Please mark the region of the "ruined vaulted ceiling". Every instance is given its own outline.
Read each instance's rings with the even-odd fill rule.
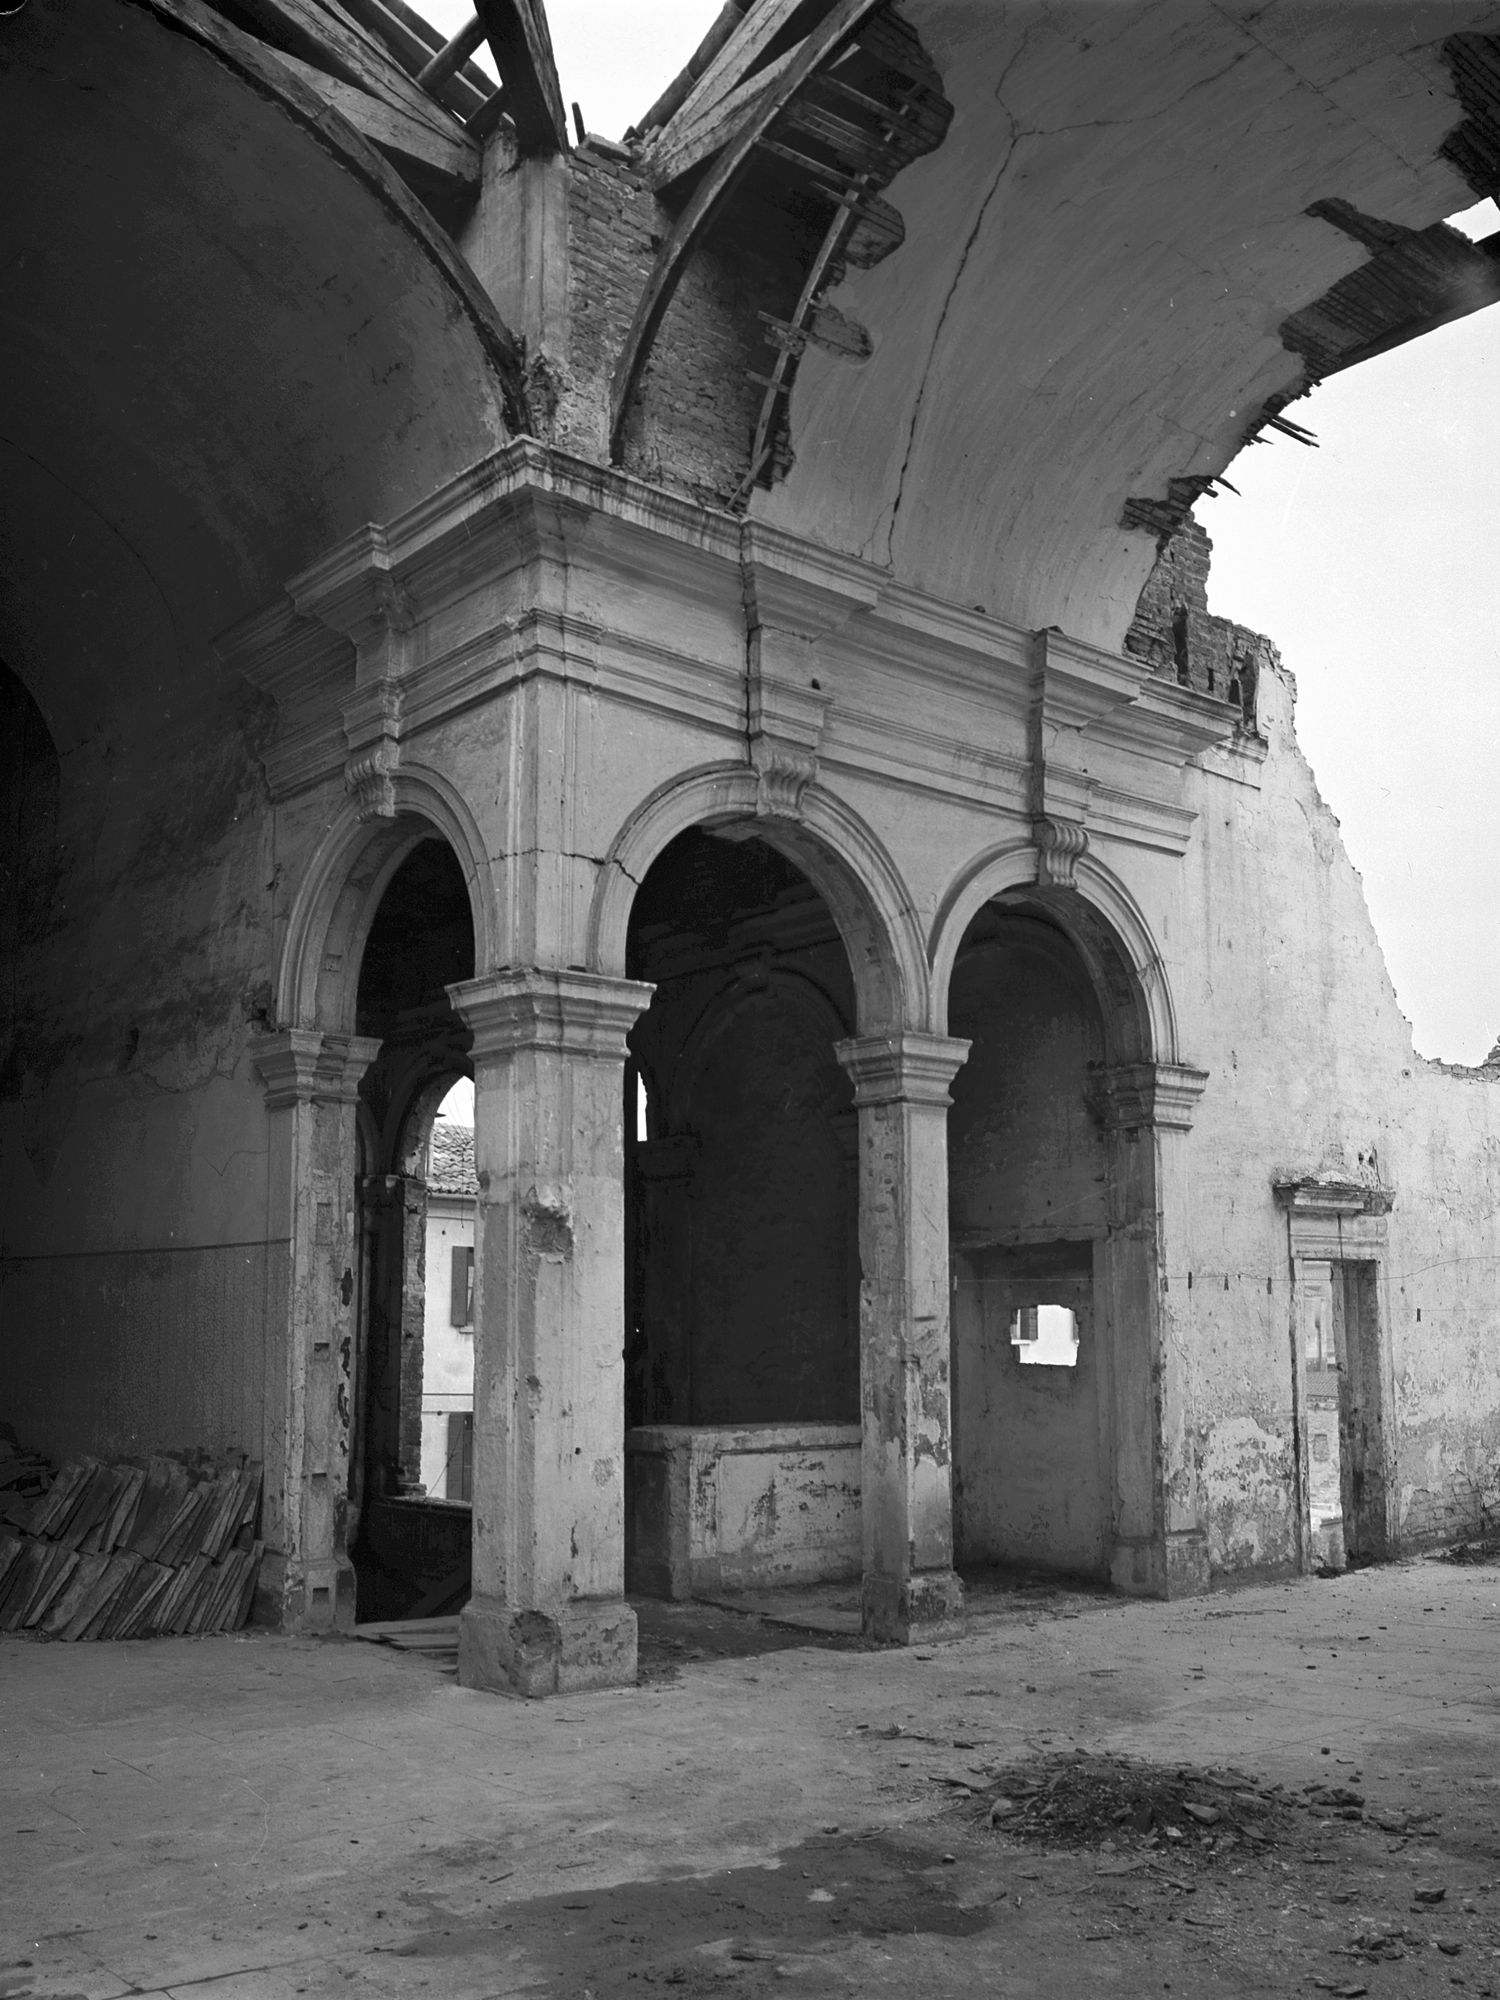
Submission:
[[[268,84],[213,44],[218,22],[189,0],[176,8],[105,0],[36,0],[0,26],[0,459],[0,654],[30,687],[62,749],[127,710],[154,726],[202,685],[210,637],[273,594],[285,577],[362,521],[389,517],[504,440],[515,409],[502,329],[464,267],[376,156],[317,125],[317,99]]]
[[[1260,411],[1303,386],[1306,360],[1282,335],[1391,237],[1429,226],[1485,193],[1441,151],[1465,117],[1444,45],[1452,35],[1500,35],[1500,4],[1364,4],[1364,0],[1157,0],[1157,4],[903,0],[902,10],[935,62],[956,115],[941,147],[907,167],[888,192],[906,223],[902,248],[871,269],[850,271],[832,299],[872,335],[873,353],[858,364],[809,346],[791,406],[792,466],[783,484],[753,499],[755,515],[872,559],[951,599],[1118,647],[1155,551],[1154,536],[1121,524],[1229,464]]]

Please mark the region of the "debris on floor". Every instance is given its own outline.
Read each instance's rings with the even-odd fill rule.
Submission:
[[[1465,1541],[1460,1541],[1446,1548],[1432,1552],[1429,1559],[1453,1565],[1487,1565],[1500,1564],[1500,1533]]]
[[[976,1794],[980,1817],[1007,1836],[1054,1846],[1170,1852],[1175,1863],[1201,1865],[1233,1852],[1265,1850],[1287,1837],[1296,1801],[1279,1785],[1267,1786],[1236,1770],[1157,1766],[1123,1756],[1066,1753],[1005,1769],[991,1786]]]
[[[455,1614],[424,1619],[361,1622],[354,1626],[354,1639],[391,1647],[402,1652],[415,1654],[444,1673],[456,1678],[458,1665],[459,1615]]]
[[[1367,1802],[1363,1792],[1314,1780],[1296,1792],[1279,1783],[1268,1785],[1232,1767],[1161,1766],[1122,1756],[1074,1752],[1060,1753],[992,1773],[992,1783],[969,1786],[980,1822],[1016,1839],[1053,1846],[1147,1853],[1185,1867],[1292,1847],[1336,1823],[1362,1824],[1405,1839],[1430,1833],[1442,1814],[1436,1809],[1383,1810]]]
[[[72,1641],[231,1631],[243,1626],[249,1614],[264,1545],[254,1537],[262,1484],[262,1464],[235,1453],[217,1461],[200,1452],[108,1464],[88,1456],[72,1459],[32,1497],[10,1501],[0,1533],[0,1629]]]
[[[47,1490],[52,1478],[52,1463],[41,1453],[21,1446],[14,1428],[0,1422],[0,1528],[8,1521],[24,1519],[32,1502]]]

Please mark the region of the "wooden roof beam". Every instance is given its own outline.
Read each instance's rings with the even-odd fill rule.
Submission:
[[[756,145],[803,86],[883,0],[837,0],[818,26],[808,34],[774,85],[742,123],[706,172],[662,245],[638,304],[615,368],[611,398],[610,450],[613,461],[619,463],[630,404],[655,336],[691,254],[745,170]],[[772,0],[768,15],[782,5],[784,0]]]
[[[339,78],[419,123],[428,121],[461,137],[462,127],[413,80],[373,33],[335,4],[318,4],[318,0],[239,0],[242,7],[272,39],[286,42],[295,58],[326,75]]]
[[[481,171],[481,147],[438,105],[429,102],[426,118],[417,116],[282,51],[274,51],[276,60],[286,66],[398,166],[417,166],[440,176],[456,193],[477,194]]]
[[[542,0],[477,0],[477,10],[503,83],[508,111],[515,127],[521,153],[544,156],[568,153],[569,143],[566,118]]]
[[[763,58],[807,0],[753,0],[734,30],[709,62],[667,124],[661,128],[657,138],[666,142],[671,134],[697,122],[731,92],[750,80],[757,65],[764,67]]]

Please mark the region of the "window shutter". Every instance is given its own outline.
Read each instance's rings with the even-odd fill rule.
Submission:
[[[466,1246],[454,1246],[451,1251],[450,1324],[463,1327],[469,1323],[473,1260],[473,1248]]]
[[[472,1470],[473,1414],[467,1411],[448,1413],[447,1422],[447,1452],[445,1497],[450,1500],[472,1502]]]

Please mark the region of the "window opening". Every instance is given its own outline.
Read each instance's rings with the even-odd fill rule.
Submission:
[[[477,1183],[474,1158],[474,1086],[471,1078],[458,1079],[437,1109],[427,1149],[426,1286],[422,1367],[421,1483],[427,1498],[466,1503],[471,1496],[474,1355],[473,1334]]]
[[[1079,1352],[1078,1319],[1073,1309],[1057,1302],[1040,1302],[1016,1308],[1012,1317],[1010,1339],[1022,1364],[1070,1368],[1076,1366]]]

